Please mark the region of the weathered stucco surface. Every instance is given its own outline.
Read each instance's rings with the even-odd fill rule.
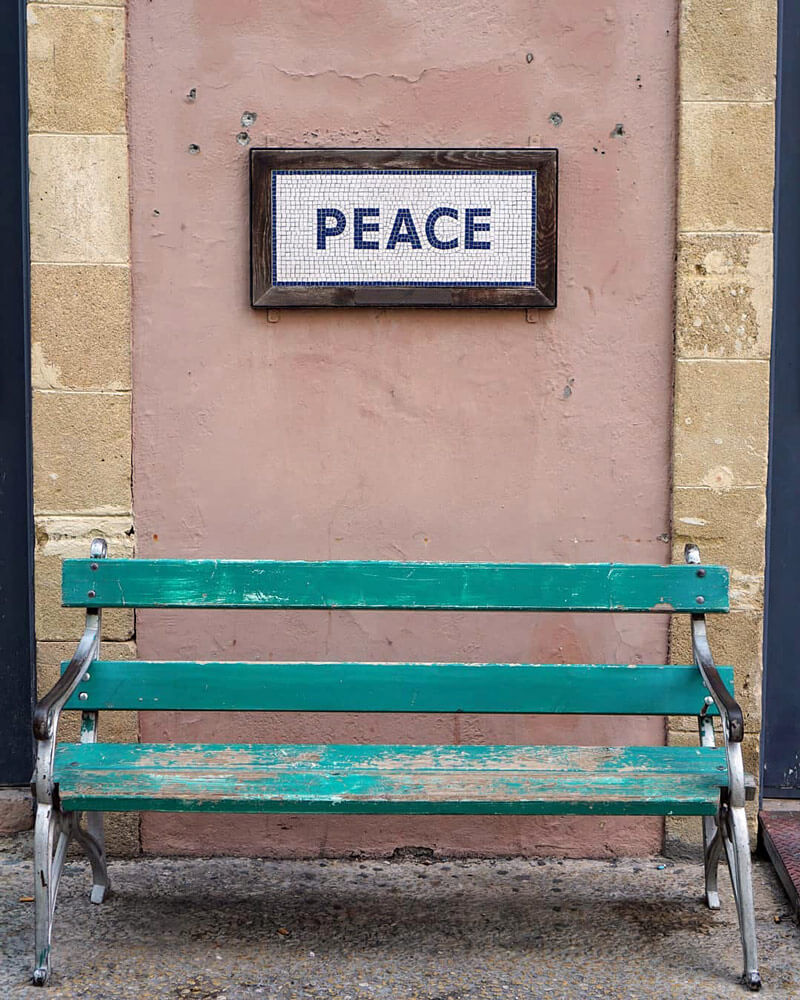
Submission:
[[[672,376],[676,27],[673,5],[548,0],[534,10],[525,2],[380,3],[206,3],[178,0],[168,5],[133,2],[129,8],[134,334],[134,480],[139,555],[243,557],[667,561],[669,555],[669,437]],[[258,115],[248,133],[252,145],[449,146],[557,145],[561,150],[559,307],[528,322],[523,311],[284,311],[269,318],[248,307],[247,148],[238,141],[244,111]],[[664,662],[667,623],[576,616],[168,612],[139,614],[136,639],[142,657],[592,660]],[[659,846],[661,822],[576,819],[194,818],[149,815],[142,821],[145,850],[237,851],[278,854],[390,850],[400,844],[428,844],[447,852],[639,853]],[[202,716],[141,716],[143,739],[662,742],[664,723],[463,717]]]

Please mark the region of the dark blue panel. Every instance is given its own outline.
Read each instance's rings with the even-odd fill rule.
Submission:
[[[0,4],[0,216],[0,360],[0,693],[0,784],[26,784],[32,771],[31,721],[33,692],[32,552],[29,337],[29,277],[25,31],[25,0],[6,0]]]
[[[762,758],[763,795],[800,797],[800,630],[798,626],[800,551],[800,128],[800,5],[794,0],[782,0],[779,11],[775,219],[775,291],[772,362],[765,638],[764,715]]]

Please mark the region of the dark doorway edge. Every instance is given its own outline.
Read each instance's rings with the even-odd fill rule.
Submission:
[[[33,756],[31,720],[35,683],[34,673],[32,464],[29,303],[30,287],[28,204],[26,11],[25,0],[10,0],[0,5],[0,191],[0,299],[3,305],[3,320],[0,324],[0,548],[0,689],[3,694],[0,711],[0,785],[26,784],[31,776]]]
[[[768,473],[764,639],[763,711],[761,743],[761,798],[800,798],[798,726],[800,715],[800,687],[795,676],[798,645],[796,622],[800,584],[797,577],[800,560],[800,464],[797,459],[800,438],[800,340],[797,335],[797,317],[800,312],[800,284],[797,280],[800,257],[800,138],[796,129],[796,110],[800,102],[800,9],[795,3],[780,0],[778,16],[777,89],[776,100],[776,158],[774,224],[774,297],[771,363],[769,469]]]

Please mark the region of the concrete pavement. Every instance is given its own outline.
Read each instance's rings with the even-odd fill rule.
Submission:
[[[28,984],[33,953],[31,834],[0,839],[0,997],[9,998],[116,1000],[159,998],[202,1000],[483,1000],[624,998],[628,1000],[721,1000],[749,995],[736,981],[742,965],[735,911],[727,875],[721,877],[722,909],[714,914],[702,902],[702,870],[698,861],[658,857],[607,862],[546,859],[475,860],[414,858],[295,861],[155,858],[111,861],[112,895],[101,907],[90,905],[88,867],[78,855],[67,862],[60,891],[53,945],[54,977],[45,993]],[[790,907],[768,862],[755,861],[755,893],[765,998],[800,999],[800,930],[790,917]]]

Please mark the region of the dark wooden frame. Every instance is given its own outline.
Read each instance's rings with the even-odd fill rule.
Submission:
[[[558,151],[553,149],[286,149],[254,148],[250,153],[251,261],[251,303],[253,307],[270,308],[324,306],[401,306],[553,308],[556,304],[557,214],[557,179]],[[514,287],[414,286],[403,285],[393,286],[346,285],[340,286],[272,286],[270,173],[274,169],[327,169],[446,169],[461,170],[536,169],[537,175],[536,285]]]

